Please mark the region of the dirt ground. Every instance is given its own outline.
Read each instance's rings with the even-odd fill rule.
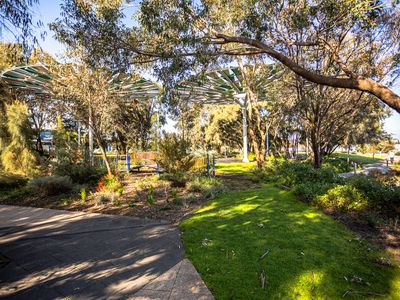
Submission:
[[[120,215],[134,216],[142,218],[155,219],[162,219],[174,223],[184,218],[194,210],[200,207],[208,198],[203,196],[200,192],[191,192],[184,187],[177,188],[171,186],[170,182],[159,180],[155,180],[155,172],[142,172],[140,173],[133,173],[123,177],[122,181],[124,188],[121,196],[117,196],[113,194],[97,192],[94,187],[88,189],[86,201],[82,201],[79,194],[79,188],[75,191],[68,194],[53,196],[41,196],[21,193],[10,197],[7,195],[0,196],[0,203],[4,204],[59,209],[75,211],[81,211]]]
[[[86,201],[82,201],[77,191],[64,195],[42,197],[28,194],[14,195],[10,197],[5,193],[0,194],[0,204],[50,208],[77,211],[95,212],[99,213],[132,216],[153,219],[161,219],[176,223],[189,215],[209,199],[198,192],[190,192],[186,187],[176,188],[171,187],[170,182],[155,179],[155,172],[129,174],[123,178],[124,191],[120,197],[99,194],[94,188],[89,191]],[[355,214],[346,214],[325,210],[326,213],[342,223],[362,238],[389,251],[400,261],[400,224],[392,220],[388,220],[373,225],[363,216]],[[218,176],[223,182],[227,190],[238,190],[262,187],[247,177],[236,174],[224,174]]]
[[[329,214],[335,219],[339,221],[362,238],[372,243],[373,244],[385,249],[392,253],[396,259],[400,262],[400,221],[399,223],[395,220],[387,220],[381,224],[372,224],[366,220],[366,218],[361,216],[357,214],[346,214],[330,211],[325,211],[325,213]]]

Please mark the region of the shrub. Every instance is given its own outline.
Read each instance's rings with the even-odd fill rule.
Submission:
[[[185,187],[188,180],[188,176],[186,174],[182,173],[165,173],[160,175],[159,179],[168,181],[171,183],[171,187]]]
[[[166,134],[163,140],[160,141],[159,146],[160,151],[158,157],[158,161],[161,167],[168,173],[178,173],[185,172],[189,171],[194,164],[194,157],[189,153],[190,147],[190,143],[187,141],[180,138],[177,134],[171,133],[173,134]]]
[[[395,211],[399,212],[400,204],[400,187],[396,186],[395,182],[388,182],[384,183],[370,176],[362,175],[357,175],[350,178],[349,184],[350,184],[359,190],[363,192],[370,202],[370,206],[378,210],[383,210],[389,212]]]
[[[68,176],[49,176],[45,177],[37,177],[29,181],[28,186],[31,190],[43,196],[51,196],[69,192],[73,189],[73,184],[71,180]]]
[[[188,183],[187,187],[190,192],[200,192],[204,196],[207,198],[212,198],[223,191],[224,191],[225,188],[221,180],[217,178],[213,177],[206,177],[196,176],[191,179]]]
[[[27,182],[27,178],[22,176],[8,173],[4,173],[0,172],[0,190],[4,190],[17,188],[22,186],[26,184]]]
[[[345,173],[353,171],[353,167],[352,165],[347,163],[348,162],[344,160],[339,158],[328,157],[330,158],[325,158],[323,162],[322,168],[327,169],[329,169],[336,173]]]
[[[108,174],[104,176],[99,180],[97,188],[98,191],[104,191],[116,193],[121,191],[123,188],[122,184],[119,181],[116,175],[108,175]]]
[[[98,168],[86,165],[81,165],[65,163],[57,165],[54,171],[55,175],[64,176],[69,176],[74,183],[84,184],[85,183],[95,183],[107,172],[103,169]]]
[[[334,185],[330,183],[312,182],[304,182],[306,183],[299,184],[295,186],[293,190],[295,195],[301,200],[305,202],[311,203],[315,201],[316,198],[324,193],[328,190]]]
[[[360,210],[366,208],[368,205],[368,199],[364,193],[351,185],[337,185],[328,190],[327,192],[322,195],[316,197],[315,204],[322,207],[338,209],[342,211],[347,211]]]
[[[148,193],[146,197],[146,202],[150,205],[156,204],[155,203],[155,199],[154,195],[155,189],[153,186],[150,186],[148,190]]]
[[[320,169],[316,169],[308,163],[304,162],[295,162],[286,161],[282,162],[275,162],[275,176],[280,182],[282,184],[289,187],[308,182],[331,183],[339,183],[343,180],[333,171],[329,169],[324,168]]]
[[[80,190],[80,194],[82,202],[86,202],[87,198],[87,193],[85,188],[81,188]]]

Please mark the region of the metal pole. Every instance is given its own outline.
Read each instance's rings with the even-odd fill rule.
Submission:
[[[81,146],[81,124],[79,120],[78,123],[78,146]]]
[[[126,168],[129,173],[130,170],[130,155],[127,149],[126,152]]]
[[[210,174],[210,161],[209,157],[210,159],[208,152],[206,155],[206,173],[208,177]]]
[[[213,152],[212,157],[212,175],[215,176],[216,168],[215,159],[215,155]]]
[[[267,125],[266,141],[266,154],[268,158],[269,156],[269,125]]]
[[[89,107],[89,126],[88,131],[89,149],[89,164],[92,166],[94,166],[94,150],[93,133],[92,127],[93,125],[92,114],[92,110],[90,106]]]
[[[242,110],[243,118],[243,157],[242,161],[245,162],[249,162],[248,157],[248,146],[247,127],[248,127],[247,120],[247,101],[245,97],[243,100]]]

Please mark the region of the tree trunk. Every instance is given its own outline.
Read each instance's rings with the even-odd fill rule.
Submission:
[[[254,123],[253,115],[254,111],[252,106],[250,103],[249,107],[248,128],[249,133],[252,144],[256,159],[258,169],[262,169],[263,166],[265,161],[265,158],[261,152],[259,142],[256,134],[254,130],[256,127]]]
[[[43,156],[44,154],[44,152],[42,142],[40,136],[40,132],[39,132],[36,139],[36,148],[37,152],[41,155],[39,156]]]
[[[314,132],[312,132],[311,135],[311,146],[313,154],[313,158],[314,168],[320,168],[322,164],[322,157],[321,152],[320,145],[316,136]]]
[[[106,152],[102,143],[100,139],[96,137],[96,140],[100,149],[103,161],[104,161],[107,170],[107,174],[109,175],[112,175],[111,167],[110,166]]]

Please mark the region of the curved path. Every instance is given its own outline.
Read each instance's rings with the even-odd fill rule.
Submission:
[[[15,299],[213,299],[213,297],[190,262],[184,258],[184,251],[179,234],[179,229],[162,221],[147,220],[121,216],[115,216],[35,208],[8,206],[0,206],[0,298]]]

